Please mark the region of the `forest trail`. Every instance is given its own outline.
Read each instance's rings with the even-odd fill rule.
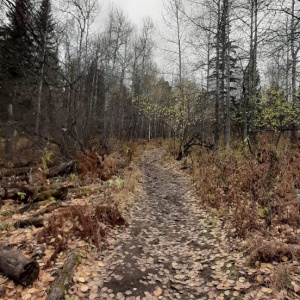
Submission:
[[[99,284],[100,291],[97,298],[94,296],[87,299],[197,299],[238,299],[240,289],[247,288],[249,284],[242,278],[239,282],[238,266],[245,263],[239,254],[227,253],[225,247],[225,233],[221,229],[219,221],[212,219],[205,211],[201,210],[192,194],[192,185],[184,175],[176,172],[162,163],[163,154],[161,149],[145,151],[140,168],[144,171],[144,177],[139,198],[132,210],[127,229],[119,229],[119,233],[114,242],[115,246],[107,249],[102,252],[103,267],[100,272],[102,280]],[[236,284],[240,284],[240,288],[236,289]],[[229,276],[233,276],[235,280],[231,280]]]

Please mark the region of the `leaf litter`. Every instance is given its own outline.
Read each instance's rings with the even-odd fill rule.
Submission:
[[[99,252],[91,243],[77,239],[68,244],[71,249],[80,249],[82,260],[73,277],[74,284],[68,292],[66,299],[173,299],[298,299],[300,289],[299,278],[292,274],[289,279],[290,292],[283,289],[279,292],[271,287],[271,278],[278,268],[278,263],[257,263],[255,267],[249,265],[246,255],[234,246],[239,240],[228,239],[221,220],[214,217],[211,212],[201,207],[190,182],[185,175],[164,164],[161,149],[156,149],[145,152],[141,165],[144,175],[139,197],[130,211],[128,228],[116,228],[107,232],[105,247]],[[58,258],[51,273],[41,270],[40,279],[31,287],[25,289],[0,276],[0,299],[16,299],[16,295],[21,299],[46,299],[47,286],[55,279],[55,272],[62,267],[65,256],[63,252]],[[22,230],[22,235],[13,233],[15,244],[22,244],[24,236],[30,240],[37,234],[37,228]],[[40,259],[42,265],[55,249],[44,249],[45,256]],[[289,262],[297,274],[299,263],[295,261]],[[295,298],[289,298],[291,290]],[[287,263],[286,259],[282,256],[282,262]],[[32,247],[38,247],[33,242]]]
[[[247,257],[243,252],[235,250],[234,241],[228,239],[221,220],[215,218],[212,214],[201,207],[189,181],[185,175],[164,164],[160,148],[145,152],[141,166],[144,173],[144,177],[139,198],[132,209],[129,221],[129,227],[124,230],[120,228],[114,233],[109,234],[111,246],[101,252],[99,265],[94,265],[95,276],[88,279],[90,283],[97,286],[97,298],[94,291],[87,291],[79,295],[80,283],[74,285],[71,293],[76,299],[171,299],[284,299],[271,288],[269,277],[277,266],[270,263],[260,264],[255,267],[249,265]],[[299,289],[299,285],[294,281],[295,289]]]

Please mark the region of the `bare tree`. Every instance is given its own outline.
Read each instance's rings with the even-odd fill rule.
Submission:
[[[147,18],[143,20],[143,26],[140,32],[136,31],[135,37],[133,42],[133,46],[132,77],[132,88],[131,88],[133,95],[136,99],[135,106],[136,104],[138,111],[140,108],[140,103],[139,101],[140,97],[148,93],[151,88],[149,77],[149,75],[151,79],[152,71],[154,70],[153,61],[153,53],[154,43],[152,38],[153,34],[154,26],[151,19]],[[135,133],[135,136],[139,136],[144,130],[145,116],[137,114],[136,118],[134,117],[135,113],[133,110],[133,114],[131,118],[132,122],[131,127],[132,134]],[[151,128],[151,120],[149,119],[148,131],[150,132],[149,128]],[[148,135],[149,138],[149,132]]]
[[[181,0],[169,0],[164,3],[164,9],[163,20],[166,28],[163,34],[161,35],[167,46],[162,49],[169,63],[169,68],[175,67],[176,79],[179,84],[182,82],[184,74],[185,62],[185,58],[187,54],[187,49],[188,45],[187,41],[188,31],[188,25],[185,18],[183,1]]]

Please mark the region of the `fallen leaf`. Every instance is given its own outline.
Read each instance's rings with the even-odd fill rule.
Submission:
[[[162,290],[160,289],[158,289],[154,291],[154,295],[158,297],[159,296],[162,294]]]
[[[105,263],[101,261],[99,262],[98,263],[99,268],[100,267],[104,267],[105,265]]]
[[[260,290],[264,293],[271,294],[273,292],[271,288],[268,288],[264,287]]]
[[[178,280],[181,280],[185,278],[185,275],[175,275],[174,278]]]
[[[208,293],[209,299],[212,299],[216,297],[216,293],[213,291],[211,291]]]
[[[84,241],[79,241],[78,245],[79,247],[83,247],[86,246],[86,242]]]
[[[258,275],[257,274],[256,279],[258,283],[262,283],[264,280],[264,279],[262,275]]]
[[[300,290],[300,285],[298,284],[294,284],[294,290],[297,294]]]
[[[27,292],[31,294],[32,294],[38,291],[36,288],[30,288]]]
[[[90,288],[86,285],[82,285],[80,288],[81,291],[83,292],[87,292],[89,289]]]

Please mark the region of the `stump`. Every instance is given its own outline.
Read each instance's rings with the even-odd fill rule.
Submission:
[[[18,251],[8,250],[9,249],[0,248],[0,272],[11,279],[16,283],[25,286],[31,285],[37,278],[39,274],[39,264],[35,260],[25,257],[22,252]]]

